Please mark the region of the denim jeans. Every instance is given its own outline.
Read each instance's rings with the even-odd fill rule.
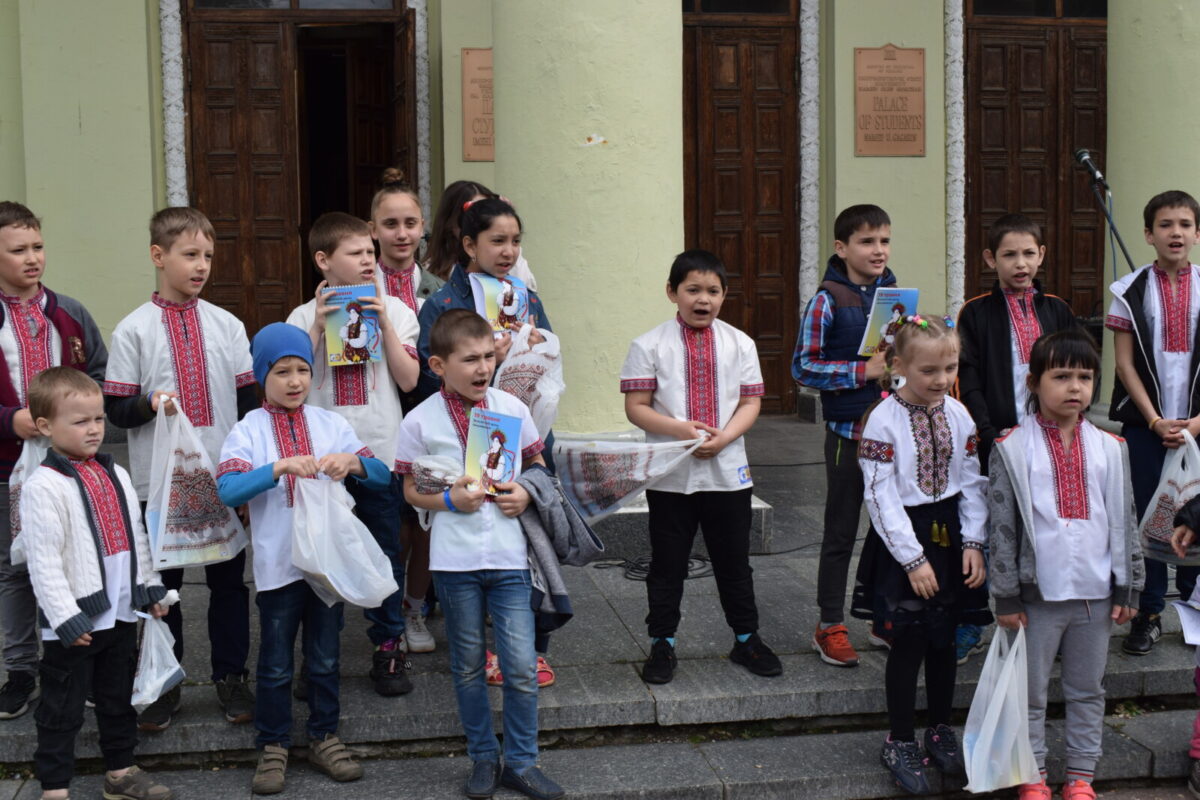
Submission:
[[[308,701],[310,712],[306,727],[310,739],[322,739],[328,734],[336,733],[339,716],[339,635],[343,625],[343,604],[339,603],[330,608],[322,602],[303,579],[276,589],[258,592],[256,600],[260,615],[261,637],[256,677],[257,685],[254,721],[257,729],[256,746],[260,749],[267,744],[291,745],[292,711],[291,685],[294,673],[294,646],[298,631],[303,622],[302,652],[308,667],[309,680]]]
[[[406,630],[403,606],[405,579],[405,561],[400,540],[401,513],[404,505],[401,475],[393,473],[391,483],[387,489],[375,491],[365,489],[358,481],[348,480],[345,484],[355,502],[355,511],[359,519],[369,530],[391,563],[393,575],[399,589],[384,600],[380,607],[363,611],[364,617],[371,623],[366,632],[371,641],[376,647],[388,640],[402,636]]]
[[[494,729],[485,677],[485,615],[491,613],[495,645],[504,680],[503,705],[504,763],[519,772],[537,763],[538,692],[534,643],[534,616],[530,605],[531,589],[529,570],[481,570],[466,572],[433,571],[433,581],[444,610],[451,665],[459,712],[467,740],[468,754],[473,761],[499,761],[500,748]]]

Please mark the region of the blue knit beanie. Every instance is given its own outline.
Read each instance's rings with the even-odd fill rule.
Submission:
[[[272,365],[282,358],[289,356],[301,357],[312,367],[313,359],[311,340],[307,332],[293,325],[279,322],[267,325],[256,334],[251,344],[254,375],[259,385],[264,387],[266,377]]]

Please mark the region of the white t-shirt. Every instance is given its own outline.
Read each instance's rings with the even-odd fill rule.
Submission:
[[[678,420],[694,420],[722,430],[729,423],[742,397],[758,397],[765,391],[755,343],[745,333],[718,319],[707,328],[692,328],[677,317],[634,339],[620,373],[622,392],[652,390],[652,408],[659,413]],[[689,494],[700,491],[733,491],[750,488],[752,484],[743,438],[739,437],[712,459],[689,458],[678,468],[654,484],[654,490]],[[646,440],[653,443],[675,441],[672,437],[647,432]]]

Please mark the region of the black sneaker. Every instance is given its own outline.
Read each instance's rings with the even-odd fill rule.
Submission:
[[[913,794],[925,794],[930,792],[930,786],[924,772],[926,763],[922,755],[920,746],[914,741],[910,742],[891,741],[890,737],[885,741],[881,754],[881,762],[891,773],[898,786]]]
[[[1188,789],[1192,796],[1200,800],[1200,759],[1193,760],[1187,784]]]
[[[143,731],[156,732],[165,730],[170,726],[174,714],[178,712],[181,706],[181,687],[177,685],[164,694],[157,700],[142,711],[137,718],[138,728]]]
[[[21,716],[29,710],[31,701],[40,696],[35,673],[28,671],[16,671],[8,673],[8,680],[0,690],[0,719],[11,719]]]
[[[962,752],[955,733],[951,727],[943,724],[926,729],[924,736],[924,746],[929,758],[937,769],[945,775],[965,776],[965,766]]]
[[[770,677],[782,675],[782,666],[780,660],[774,653],[756,633],[752,633],[747,641],[743,642],[736,641],[729,655],[730,660],[745,667],[752,673],[756,675]]]
[[[1159,614],[1149,614],[1139,613],[1132,619],[1130,632],[1123,641],[1121,649],[1126,654],[1139,656],[1148,654],[1161,636],[1161,623]]]
[[[255,698],[248,685],[246,676],[237,674],[230,674],[215,684],[219,703],[225,715],[227,721],[233,723],[245,723],[252,721],[255,705]]]
[[[377,694],[386,697],[403,695],[413,691],[413,686],[407,674],[411,666],[404,651],[397,648],[389,650],[376,649],[373,654],[373,664],[369,674]]]
[[[665,638],[655,641],[652,645],[650,655],[644,663],[642,670],[642,678],[646,683],[657,684],[666,684],[672,680],[677,663],[674,647]]]

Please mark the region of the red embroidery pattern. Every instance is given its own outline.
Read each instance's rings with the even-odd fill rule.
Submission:
[[[1028,364],[1032,346],[1041,334],[1040,323],[1034,309],[1034,290],[1031,288],[1020,292],[1005,289],[1003,293],[1007,303],[1011,328],[1018,356],[1022,364]]]
[[[1108,329],[1123,332],[1132,332],[1134,328],[1132,321],[1115,315],[1109,314],[1106,318],[1105,324]]]
[[[448,414],[453,425],[463,453],[464,463],[466,458],[467,434],[469,423],[469,411],[466,407],[464,399],[456,393],[449,392],[443,387],[440,391]],[[475,407],[486,409],[486,396],[476,403]]]
[[[172,303],[163,299],[156,292],[152,298],[153,303],[162,309],[161,317],[169,342],[173,367],[176,375],[177,383],[178,401],[192,426],[207,427],[214,424],[209,382],[207,376],[207,361],[203,330],[198,309],[198,301],[194,299],[183,304]]]
[[[106,380],[103,385],[103,393],[110,396],[127,397],[135,396],[141,394],[141,385],[124,383]]]
[[[355,455],[361,458],[375,458],[374,454],[368,446],[364,446],[357,451],[356,451]]]
[[[40,288],[35,296],[26,301],[14,296],[0,295],[7,306],[18,350],[21,374],[21,405],[27,404],[28,387],[33,377],[52,366],[51,336],[49,334],[48,321],[43,311],[44,291]]]
[[[240,389],[250,385],[254,385],[256,381],[254,373],[251,371],[238,374],[235,377],[235,386]]]
[[[953,453],[953,438],[942,403],[932,409],[907,403],[897,395],[893,395],[899,404],[908,411],[911,431],[917,455],[916,480],[919,489],[924,495],[938,499],[946,492],[949,482],[950,463]]]
[[[231,518],[231,509],[220,501],[216,482],[212,474],[200,465],[200,452],[189,452],[179,449],[176,453],[176,461],[173,469],[167,509],[166,528],[168,532],[184,535],[182,542],[178,541],[167,549],[173,550],[188,549],[186,534],[208,534],[211,530],[225,528]],[[235,534],[235,530],[229,529],[222,540],[214,540],[209,536],[192,537],[199,540],[189,547],[202,547],[231,540]]]
[[[1037,419],[1049,452],[1054,475],[1054,486],[1058,516],[1062,519],[1076,519],[1085,520],[1090,518],[1090,508],[1086,475],[1086,455],[1082,431],[1077,427],[1071,452],[1067,453],[1062,443],[1061,432],[1056,424],[1038,415]]]
[[[311,439],[303,406],[293,411],[289,411],[264,403],[264,407],[269,413],[275,442],[280,459],[301,455],[313,455]],[[289,474],[286,478],[286,506],[293,507],[296,476]]]
[[[1162,351],[1167,352],[1186,352],[1190,350],[1191,303],[1190,280],[1192,270],[1190,266],[1178,272],[1175,289],[1172,291],[1168,274],[1154,266],[1153,271],[1156,281],[1162,313],[1161,333],[1162,339]]]
[[[397,459],[394,463],[393,471],[398,474],[403,475],[413,474],[413,462],[404,461]]]
[[[241,473],[253,471],[253,465],[248,461],[241,459],[226,459],[219,464],[217,471],[217,478],[229,473]]]
[[[887,442],[865,438],[860,440],[858,455],[859,458],[865,459],[882,463],[893,463],[895,454],[894,444]]]
[[[740,396],[745,397],[754,397],[763,396],[765,393],[765,384],[761,383],[755,384],[743,384],[740,389]]]
[[[681,318],[677,318],[679,323],[685,351],[685,382],[687,389],[687,418],[714,427],[720,427],[718,399],[718,371],[715,334],[711,326],[700,329],[694,329],[684,323]]]
[[[640,378],[636,379],[624,379],[620,381],[620,392],[625,393],[636,391],[653,391],[657,389],[657,382],[656,378]]]
[[[545,449],[545,445],[542,439],[538,438],[535,442],[521,450],[522,459],[529,459],[539,454]]]
[[[334,380],[334,405],[339,406],[357,406],[366,405],[368,401],[367,388],[366,363],[331,367]]]
[[[379,262],[378,266],[384,277],[385,287],[388,294],[401,300],[416,314],[418,310],[415,282],[416,265],[415,264],[407,270],[401,271],[394,270]]]
[[[129,538],[116,488],[105,469],[93,457],[82,461],[71,460],[72,465],[81,479],[91,514],[96,527],[104,557],[115,555],[129,550]]]
[[[965,450],[968,457],[978,456],[978,434],[970,434],[967,440]]]

